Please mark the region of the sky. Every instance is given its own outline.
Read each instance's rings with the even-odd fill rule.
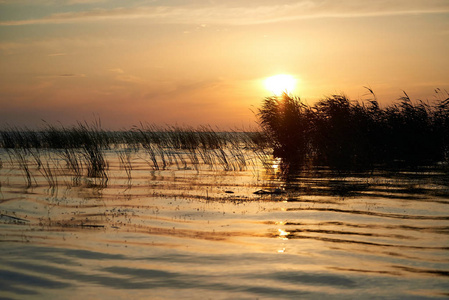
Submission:
[[[35,128],[48,124],[74,125],[78,121],[101,120],[103,127],[114,129],[128,129],[141,123],[146,124],[191,126],[208,125],[224,129],[243,129],[255,127],[256,113],[264,98],[273,95],[264,85],[265,78],[280,74],[288,74],[294,77],[296,84],[292,94],[311,104],[329,95],[343,93],[355,101],[368,98],[366,86],[374,91],[381,105],[389,105],[403,95],[404,90],[414,100],[434,100],[436,88],[449,90],[449,0],[375,0],[371,1],[349,0],[221,0],[183,0],[0,0],[0,127],[11,126]]]

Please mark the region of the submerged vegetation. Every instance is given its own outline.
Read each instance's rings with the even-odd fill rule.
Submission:
[[[434,165],[443,162],[447,163],[449,158],[449,94],[436,89],[438,97],[432,104],[423,101],[413,102],[406,93],[395,104],[381,108],[373,92],[369,89],[373,98],[363,102],[349,100],[345,95],[333,95],[322,100],[313,105],[308,105],[299,98],[285,94],[266,98],[258,114],[262,128],[272,142],[274,156],[282,159],[284,164],[297,169],[309,166],[325,166],[338,170],[372,170],[376,168],[403,168]]]

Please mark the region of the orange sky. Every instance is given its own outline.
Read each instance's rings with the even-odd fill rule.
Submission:
[[[433,100],[435,88],[449,89],[449,0],[424,0],[370,1],[348,0],[338,1],[324,0],[299,1],[237,0],[220,1],[200,0],[189,1],[171,0],[160,1],[78,0],[0,0],[0,125],[39,127],[43,125],[42,119],[52,123],[60,122],[65,125],[100,117],[105,128],[126,129],[139,123],[193,125],[208,124],[222,128],[245,128],[255,125],[254,113],[263,98],[272,94],[264,86],[265,78],[281,73],[293,75],[298,83],[293,93],[310,103],[327,95],[343,92],[353,99],[363,99],[368,85],[374,90],[382,104],[388,104],[401,96],[404,89],[412,99]]]

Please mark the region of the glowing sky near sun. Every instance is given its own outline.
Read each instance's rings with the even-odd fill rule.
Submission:
[[[291,94],[294,90],[296,86],[297,81],[294,77],[294,76],[286,74],[276,74],[278,75],[271,76],[267,78],[264,82],[266,89],[272,93],[277,96],[281,95],[284,93]]]
[[[264,83],[268,77],[286,73],[296,80],[293,92],[310,103],[326,95],[343,92],[353,99],[363,98],[368,85],[375,91],[380,101],[387,102],[399,98],[403,89],[414,99],[432,98],[434,88],[449,89],[449,1],[432,0],[360,1],[305,0],[253,1],[238,0],[220,1],[198,0],[190,1],[96,0],[0,0],[0,125],[35,126],[42,125],[42,119],[52,123],[74,124],[78,120],[87,120],[99,116],[105,126],[118,129],[127,128],[140,122],[187,125],[211,124],[221,127],[248,127],[255,123],[254,113],[264,97],[272,95]]]

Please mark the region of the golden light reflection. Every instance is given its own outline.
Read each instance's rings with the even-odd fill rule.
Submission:
[[[274,94],[278,96],[285,92],[285,93],[290,94],[294,89],[297,82],[297,80],[291,75],[283,74],[280,74],[266,78],[264,83],[267,90],[271,91]]]
[[[272,164],[272,168],[274,171],[278,171],[280,167],[281,162],[281,158],[274,158]]]
[[[288,234],[289,236],[290,232],[288,232],[282,229],[278,229],[279,234],[279,238],[280,238],[284,240],[288,240]]]

